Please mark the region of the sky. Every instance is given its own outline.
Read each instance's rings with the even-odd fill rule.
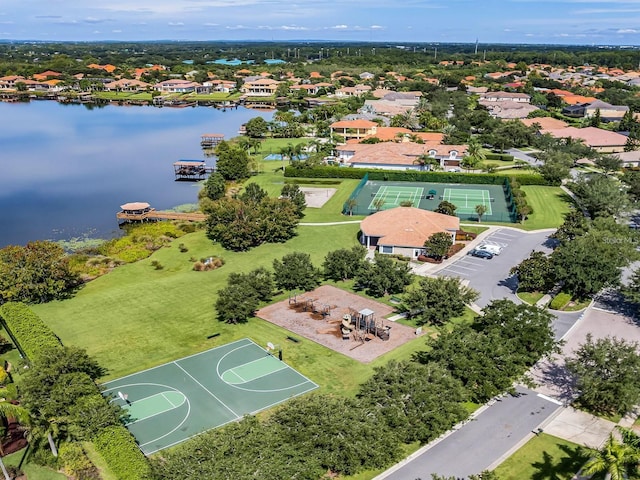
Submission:
[[[0,1],[0,39],[15,40],[71,41],[220,40],[300,40],[402,42],[467,42],[556,44],[640,45],[640,0],[100,0],[22,0],[13,2]]]

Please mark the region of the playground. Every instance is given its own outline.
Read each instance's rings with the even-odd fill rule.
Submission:
[[[482,218],[485,222],[511,222],[515,221],[514,207],[511,198],[502,185],[456,184],[365,180],[354,191],[345,205],[343,213],[357,215],[368,215],[377,211],[389,209],[404,205],[408,205],[425,210],[434,211],[442,201],[447,201],[457,206],[456,215],[463,221],[477,221],[476,206],[482,204],[486,210]]]
[[[182,442],[203,432],[240,419],[244,416],[253,414],[315,389],[319,386],[305,377],[279,359],[280,351],[278,346],[269,345],[267,350],[248,339],[243,339],[112,381],[104,384],[103,394],[126,410],[129,416],[127,427],[135,437],[143,453],[149,455]]]
[[[394,312],[392,307],[345,291],[326,284],[310,292],[296,293],[292,292],[287,299],[258,310],[257,316],[301,336],[361,362],[367,363],[416,337],[416,329],[385,319]]]

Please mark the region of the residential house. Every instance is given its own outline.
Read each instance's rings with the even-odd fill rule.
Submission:
[[[43,81],[52,78],[57,78],[62,76],[62,73],[57,72],[49,70],[38,74],[34,74],[33,73],[32,78],[37,81]]]
[[[335,90],[335,96],[341,97],[356,96],[361,96],[371,91],[371,86],[359,84],[352,87],[343,87]]]
[[[367,120],[360,119],[356,120],[344,120],[335,122],[330,125],[331,133],[333,135],[341,135],[346,141],[352,139],[362,139],[368,136],[375,135],[378,127],[377,123]]]
[[[574,140],[581,140],[586,145],[598,152],[603,153],[614,153],[623,152],[628,138],[624,135],[595,127],[578,128],[572,127],[568,127],[560,129],[541,130],[541,134],[549,134],[556,138],[568,138]]]
[[[368,72],[364,72],[359,75],[359,77],[360,79],[366,81],[371,80],[376,76],[372,73]]]
[[[518,103],[530,103],[531,97],[527,93],[509,92],[500,91],[496,92],[488,92],[480,95],[479,102],[481,104],[491,103],[498,102],[504,102],[506,101]]]
[[[399,254],[409,258],[414,259],[425,253],[424,244],[433,234],[443,232],[450,234],[454,243],[456,231],[460,228],[460,218],[412,207],[397,207],[391,209],[380,211],[369,216],[362,221],[360,226],[361,232],[361,243],[368,248],[376,248],[381,254]]]
[[[258,97],[266,97],[275,95],[280,82],[272,79],[259,77],[259,79],[246,82],[241,86],[241,92],[247,96]]]
[[[522,102],[512,101],[492,101],[490,102],[480,102],[480,104],[486,107],[490,115],[496,118],[505,120],[516,119],[526,119],[530,113],[539,109],[537,106]]]
[[[628,106],[613,105],[600,100],[596,100],[591,102],[565,107],[562,111],[563,114],[570,116],[581,118],[590,118],[596,115],[596,112],[599,112],[601,120],[604,122],[620,121],[629,108]]]
[[[170,79],[158,83],[154,85],[154,89],[163,93],[190,93],[196,91],[196,87],[201,85],[192,81],[181,79]]]
[[[429,166],[422,161],[422,157],[430,157],[438,160],[441,169],[448,170],[454,170],[460,168],[460,164],[467,151],[467,145],[444,145],[436,143],[427,143],[421,144],[413,142],[384,142],[375,144],[358,144],[350,143],[336,147],[336,155],[338,162],[346,166],[357,168],[374,168],[392,170],[430,170]]]
[[[567,123],[561,120],[550,117],[540,117],[536,118],[529,118],[520,120],[522,123],[529,127],[537,125],[539,131],[543,130],[547,130],[562,129],[568,127]]]
[[[212,92],[228,93],[232,92],[236,90],[236,82],[232,81],[214,79],[203,83],[203,86],[208,86]]]
[[[138,92],[146,90],[147,88],[151,87],[151,84],[139,80],[131,79],[123,79],[125,78],[107,83],[104,86],[105,90],[113,91],[134,92]]]
[[[640,151],[636,150],[634,151],[622,152],[614,154],[622,161],[622,166],[625,168],[640,167]]]
[[[88,68],[95,69],[103,70],[109,73],[113,73],[117,68],[116,66],[109,64],[103,65],[95,64],[96,63],[87,65]]]
[[[6,76],[0,77],[0,90],[16,90],[16,83],[24,82],[25,78],[21,76],[15,75]]]

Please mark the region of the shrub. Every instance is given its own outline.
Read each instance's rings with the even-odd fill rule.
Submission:
[[[212,256],[210,257],[202,258],[194,263],[193,270],[196,271],[205,271],[214,270],[224,265],[224,260],[222,257]]]
[[[86,454],[82,446],[77,443],[63,443],[60,447],[58,461],[61,468],[65,475],[81,480],[99,479],[101,478],[97,469],[92,463]]]
[[[151,263],[151,264],[155,269],[156,270],[161,270],[164,268],[162,264],[158,261],[157,260],[153,260]]]
[[[127,429],[123,426],[114,426],[103,429],[95,438],[94,443],[96,448],[117,478],[129,480],[146,480],[151,478],[151,468],[146,458],[139,449],[134,439]]]
[[[571,300],[571,295],[567,293],[559,292],[553,299],[548,307],[554,310],[560,310],[566,306]]]
[[[514,156],[509,154],[493,153],[487,153],[485,156],[486,160],[491,160],[508,161],[512,161],[514,160]]]
[[[58,338],[50,328],[25,304],[11,302],[0,306],[0,317],[7,331],[18,348],[25,356],[33,360],[43,349],[53,347],[60,347],[61,344]]]
[[[0,385],[4,385],[6,383],[9,378],[8,374],[4,367],[0,366]]]
[[[181,253],[185,253],[188,252],[188,248],[182,243],[180,243],[179,246],[179,250]]]

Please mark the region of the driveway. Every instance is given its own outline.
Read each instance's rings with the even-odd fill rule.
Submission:
[[[400,463],[378,476],[375,480],[389,479],[394,480],[412,480],[416,479],[429,480],[432,473],[447,477],[466,478],[470,475],[479,473],[493,465],[510,454],[514,447],[519,445],[541,426],[545,426],[562,407],[557,402],[524,387],[517,387],[518,396],[506,395],[480,412],[476,417],[438,442],[434,442],[420,450],[407,460]]]
[[[522,160],[527,162],[533,166],[539,166],[543,164],[534,157],[518,149],[513,148],[506,151],[510,154],[513,155],[515,159]]]
[[[459,278],[467,281],[470,287],[480,292],[480,296],[476,303],[480,308],[488,305],[492,300],[506,298],[519,302],[515,294],[517,285],[513,276],[509,273],[510,269],[529,256],[533,249],[551,253],[551,240],[547,239],[551,231],[528,233],[514,229],[504,228],[498,228],[489,233],[482,241],[482,243],[492,243],[504,247],[500,255],[488,260],[467,255],[435,272],[439,275]]]

